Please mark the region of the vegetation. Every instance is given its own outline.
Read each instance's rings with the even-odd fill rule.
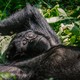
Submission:
[[[5,79],[8,80],[6,79],[11,80],[16,80],[16,76],[7,72],[0,72],[0,80],[3,80]]]
[[[12,14],[16,11],[20,9],[21,9],[26,6],[26,3],[30,3],[34,5],[39,9],[42,14],[46,19],[51,26],[56,32],[57,34],[60,38],[63,44],[65,45],[80,46],[80,0],[66,0],[68,1],[62,0],[0,0],[0,20],[1,20],[7,17]],[[13,37],[13,35],[11,36],[0,36],[0,63],[5,63],[5,57],[4,52],[8,46],[9,43]],[[0,72],[0,78],[2,74]],[[48,80],[53,80],[52,78]],[[2,80],[1,77],[0,80]]]

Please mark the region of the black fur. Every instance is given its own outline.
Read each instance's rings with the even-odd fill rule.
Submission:
[[[55,31],[53,31],[47,22],[35,7],[28,4],[25,8],[20,11],[17,12],[6,19],[2,20],[0,23],[0,33],[5,34],[9,34],[10,31],[16,32],[19,31],[17,32],[25,31],[29,29],[30,29],[37,32],[41,33],[46,36],[50,38],[52,45],[55,45],[61,43],[56,34]]]
[[[80,48],[78,47],[74,47],[68,46],[58,45],[60,46],[56,46],[52,48],[48,51],[47,52],[42,54],[43,55],[38,56],[27,61],[20,62],[15,64],[17,66],[23,69],[25,65],[26,69],[28,67],[30,68],[30,72],[32,72],[32,77],[30,74],[31,78],[28,80],[41,80],[50,79],[48,78],[52,77],[59,80],[80,80]]]
[[[24,9],[18,12],[17,12],[8,18],[0,22],[0,32],[3,34],[8,34],[10,31],[17,32],[17,31],[21,33],[18,33],[16,37],[12,40],[9,46],[9,47],[6,52],[9,60],[13,60],[17,59],[18,61],[19,57],[21,59],[25,57],[28,58],[31,58],[40,54],[41,54],[49,49],[53,46],[56,45],[61,44],[61,43],[55,32],[56,31],[53,31],[47,22],[35,7],[28,4]],[[29,31],[31,31],[33,35],[35,32],[35,34],[31,40],[32,41],[28,41],[26,38],[26,34],[27,35]],[[33,39],[36,35],[37,37],[34,39]],[[24,57],[22,57],[23,55]]]
[[[28,31],[24,31],[20,33],[17,35],[16,36],[12,41],[10,44],[10,45],[7,51],[6,52],[7,56],[8,54],[8,60],[13,61],[11,60],[15,61],[13,60],[19,60],[20,59],[21,60],[31,58],[41,54],[47,50],[51,48],[51,45],[48,39],[45,35],[41,34],[37,33],[39,32],[34,32],[31,30],[26,30]]]

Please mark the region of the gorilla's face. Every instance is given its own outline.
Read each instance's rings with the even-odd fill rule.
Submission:
[[[12,59],[11,60],[15,58],[15,59],[19,59],[18,58],[23,56],[27,58],[31,58],[40,54],[42,54],[42,53],[50,48],[50,44],[48,38],[46,37],[42,34],[35,32],[31,31],[33,30],[27,30],[29,31],[25,31],[18,34],[16,36],[11,43],[8,52],[7,50],[8,54],[7,52],[8,58],[8,59]]]

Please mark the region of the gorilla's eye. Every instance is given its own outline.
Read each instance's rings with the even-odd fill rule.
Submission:
[[[22,42],[24,46],[27,42],[26,39],[23,39]]]

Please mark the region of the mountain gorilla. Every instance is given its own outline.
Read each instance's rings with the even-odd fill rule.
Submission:
[[[8,56],[9,61],[10,60],[14,60],[19,59],[17,60],[21,59],[19,60],[31,58],[43,53],[45,51],[49,49],[50,48],[51,48],[50,42],[49,41],[47,37],[37,32],[33,32],[33,30],[29,30],[21,32],[17,35],[16,36],[12,41],[10,44],[10,45],[7,51],[6,52]]]
[[[21,62],[21,61],[14,64],[12,65],[18,67],[24,71],[28,76],[28,78],[23,79],[26,80],[44,80],[48,78],[53,77],[56,79],[63,80],[80,80],[80,48],[78,47],[72,47],[60,45],[61,43],[56,34],[50,27],[46,21],[37,10],[34,6],[27,5],[24,9],[14,14],[8,18],[0,22],[0,31],[3,35],[5,34],[9,34],[10,31],[16,32],[17,34],[11,42],[9,46],[9,47],[6,52],[8,57],[8,60],[13,61],[20,59],[20,60],[26,58],[24,59],[31,58],[31,59],[26,60]]]
[[[25,79],[30,80],[45,80],[50,78],[54,78],[56,80],[80,80],[80,48],[78,47],[69,46],[57,45],[59,46],[55,46],[50,49],[44,53],[38,56],[33,58],[26,61],[27,60],[20,62],[14,64],[14,65],[20,68],[25,71],[25,69],[26,69],[28,77],[28,78]]]
[[[18,62],[16,62],[7,66],[0,66],[0,72],[8,72],[12,73],[16,75],[18,79],[16,80],[46,80],[50,78],[54,78],[54,80],[80,80],[80,49],[79,47],[75,47],[69,46],[57,45],[59,46],[55,46],[50,49],[44,53],[40,55],[30,59]]]
[[[61,43],[55,32],[53,31],[47,22],[42,16],[39,12],[35,7],[28,4],[25,8],[20,11],[17,12],[6,19],[2,20],[0,23],[0,33],[2,33],[2,35],[10,34],[10,31],[13,31],[14,33],[16,32],[17,34],[13,40],[11,42],[8,49],[7,49],[5,53],[6,53],[8,58],[11,62],[12,59],[13,61],[17,59],[21,59],[25,58],[28,59],[26,58],[31,58],[40,54],[41,54],[51,48],[52,46],[57,45]]]

